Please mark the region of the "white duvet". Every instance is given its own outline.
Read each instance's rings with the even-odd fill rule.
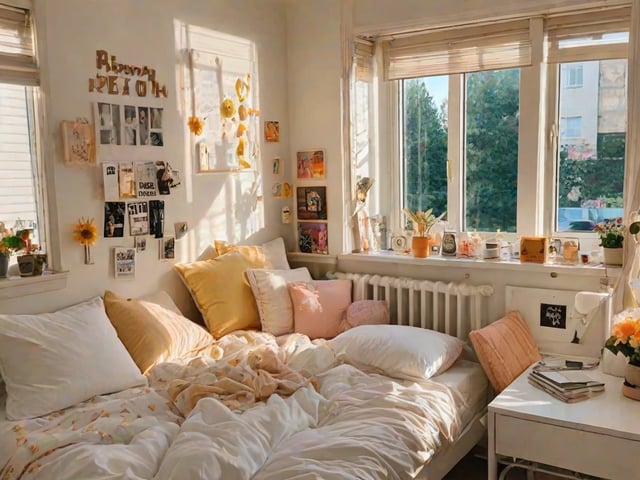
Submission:
[[[459,424],[453,391],[436,382],[405,383],[381,375],[365,373],[350,365],[338,363],[326,341],[311,342],[302,335],[291,335],[280,347],[272,336],[260,332],[226,336],[219,345],[224,353],[220,359],[206,358],[158,365],[150,374],[150,388],[139,388],[93,399],[78,406],[42,418],[12,423],[9,435],[0,437],[0,479],[209,479],[390,479],[410,479],[435,453],[442,443],[455,437]],[[282,363],[288,388],[292,387],[288,368],[296,371],[299,386],[289,394],[274,393],[265,398],[243,395],[241,403],[229,403],[229,397],[216,386],[229,384],[229,377],[241,372],[240,384],[254,386],[251,376],[260,379],[275,377],[278,383],[283,377],[268,370],[250,369],[248,359],[265,350],[274,353]],[[213,392],[198,401],[184,417],[169,394],[170,385],[195,382]]]

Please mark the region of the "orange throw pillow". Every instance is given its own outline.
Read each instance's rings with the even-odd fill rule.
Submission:
[[[512,311],[502,318],[480,329],[471,331],[469,335],[477,356],[488,378],[496,393],[499,393],[518,377],[521,373],[534,363],[540,360],[541,356],[532,334],[526,322],[517,311]]]

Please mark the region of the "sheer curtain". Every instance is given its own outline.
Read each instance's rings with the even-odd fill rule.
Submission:
[[[628,127],[625,159],[624,209],[626,216],[625,223],[627,227],[633,220],[633,212],[640,209],[640,0],[632,0],[631,25],[629,43],[628,72]],[[614,289],[613,301],[614,313],[619,312],[625,308],[639,306],[631,293],[629,282],[632,276],[637,277],[640,267],[640,245],[636,246],[635,237],[626,232],[624,244],[624,265]]]

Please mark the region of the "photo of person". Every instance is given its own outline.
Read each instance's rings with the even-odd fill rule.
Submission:
[[[112,121],[112,142],[110,143],[117,145],[121,145],[121,128],[120,109],[120,105],[113,104],[111,105]]]
[[[112,125],[111,104],[99,102],[98,105],[99,116],[100,128],[110,128]]]
[[[126,105],[124,107],[124,133],[125,145],[136,145],[137,143],[136,135],[137,131],[136,112],[136,106]]]
[[[152,108],[151,111],[151,128],[154,129],[161,129],[162,127],[162,117],[163,109],[161,108]]]
[[[265,130],[265,140],[268,142],[279,142],[279,122],[275,121],[265,121],[264,132]]]
[[[150,134],[150,141],[152,146],[163,146],[163,137],[161,132],[157,132],[153,131]]]
[[[166,237],[160,240],[161,244],[161,259],[175,259],[175,237]]]
[[[149,111],[148,107],[138,107],[138,121],[139,129],[140,145],[148,145],[150,140],[149,139]]]
[[[104,207],[105,214],[104,221],[104,236],[107,238],[124,237],[125,207],[125,202],[105,202]]]
[[[308,178],[312,178],[311,166],[311,162],[310,158],[304,155],[304,152],[298,152],[297,157],[297,178],[300,179]]]

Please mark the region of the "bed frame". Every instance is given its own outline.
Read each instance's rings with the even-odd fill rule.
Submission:
[[[485,299],[493,294],[493,287],[489,285],[472,285],[465,283],[455,283],[435,282],[410,278],[353,273],[329,272],[327,278],[352,280],[354,285],[353,300],[373,299],[386,301],[389,307],[392,324],[407,325],[436,330],[468,341],[469,332],[489,324]],[[415,478],[421,480],[440,480],[476,445],[486,436],[486,407],[467,424],[455,442],[448,444],[441,450],[423,467]]]

